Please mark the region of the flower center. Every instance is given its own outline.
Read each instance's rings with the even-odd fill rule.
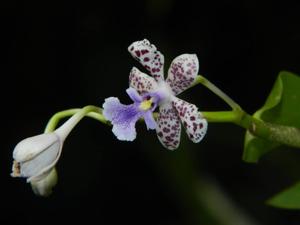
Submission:
[[[149,98],[151,99],[147,99],[145,100],[140,103],[139,108],[144,111],[146,111],[152,108],[153,104],[153,98]]]
[[[156,91],[157,95],[160,97],[158,103],[156,104],[160,105],[164,104],[166,102],[170,101],[171,97],[174,96],[174,93],[173,93],[171,88],[168,83],[167,83],[164,81],[160,81],[158,84],[158,89]]]

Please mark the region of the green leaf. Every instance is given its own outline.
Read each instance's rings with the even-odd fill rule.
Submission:
[[[273,197],[267,201],[267,204],[271,205],[271,206],[283,208],[288,209],[300,209],[300,182],[297,183],[284,191],[283,191]]]
[[[300,128],[300,118],[299,114],[300,108],[300,77],[290,72],[284,71],[280,72],[270,93],[263,107],[254,113],[253,117],[269,122],[277,124],[291,126]],[[246,133],[244,145],[243,160],[254,163],[258,161],[263,155],[279,146],[279,143],[270,142],[264,139],[253,136],[248,130]]]

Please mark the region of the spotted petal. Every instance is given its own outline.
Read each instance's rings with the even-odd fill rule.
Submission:
[[[178,115],[180,118],[186,130],[186,132],[189,138],[195,143],[197,143],[201,141],[205,135],[207,131],[207,122],[205,118],[203,118],[203,117],[194,104],[191,104],[176,97],[172,97],[172,103],[173,107],[177,110]]]
[[[151,91],[157,88],[157,82],[151,77],[144,73],[143,73],[137,69],[138,68],[133,67],[130,73],[129,78],[129,83],[130,87],[131,87],[138,91],[139,94],[143,94]]]
[[[180,120],[175,109],[173,108],[171,104],[167,103],[164,104],[159,107],[159,114],[157,122],[157,135],[160,141],[167,149],[172,150],[178,148],[180,142],[181,128]]]
[[[174,94],[177,95],[191,86],[191,85],[194,81],[197,75],[199,67],[198,57],[194,54],[182,54],[174,59],[168,71],[168,76],[166,81],[170,86]]]
[[[157,81],[164,80],[163,73],[164,60],[164,56],[157,50],[157,48],[146,39],[145,39],[141,41],[137,41],[131,44],[128,48],[128,50],[132,56],[140,62],[150,73],[154,78]]]

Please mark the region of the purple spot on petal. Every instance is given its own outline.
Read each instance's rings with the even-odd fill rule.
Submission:
[[[140,51],[136,50],[138,51],[135,51],[136,56],[139,57],[140,57],[141,53],[140,55]]]
[[[148,53],[150,52],[146,49],[142,49],[144,50],[141,50],[141,54],[143,55],[147,53]]]
[[[163,132],[167,133],[171,132],[169,131],[171,130],[165,127],[164,129],[163,127]]]

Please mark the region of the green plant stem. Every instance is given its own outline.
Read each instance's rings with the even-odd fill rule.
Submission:
[[[262,138],[267,140],[276,142],[290,146],[300,148],[300,131],[298,128],[269,123],[256,119],[251,116],[243,111],[235,110],[237,111],[231,111],[204,112],[201,114],[206,118],[208,122],[227,123],[233,123],[250,131],[254,135]],[[47,125],[44,132],[50,132],[54,130],[59,122],[62,119],[73,115],[81,110],[80,108],[73,108],[75,109],[70,109],[59,112],[52,116]],[[110,121],[106,120],[102,113],[102,109],[93,105],[93,110],[92,108],[86,112],[86,116],[87,116],[107,125],[110,125]],[[158,117],[158,114],[154,112],[154,117]]]
[[[270,123],[257,119],[248,114],[233,100],[221,90],[204,77],[198,74],[193,85],[202,84],[219,97],[231,107],[233,111],[223,112],[203,112],[204,117],[210,122],[230,122],[242,127],[246,129],[256,136],[260,137],[269,141],[275,142],[294,147],[300,148],[300,129],[293,127]]]
[[[300,129],[299,129],[295,127],[282,125],[271,123],[266,122],[255,118],[245,113],[244,113],[236,123],[235,121],[236,124],[246,129],[254,135],[262,138],[269,141],[278,143],[293,147],[300,148]]]
[[[202,112],[202,115],[210,122],[224,123],[225,122],[232,122],[236,120],[238,116],[237,116],[236,112],[232,111],[218,111],[214,112]],[[52,132],[57,126],[60,121],[61,120],[65,118],[73,116],[75,114],[81,110],[81,108],[71,108],[73,109],[69,109],[58,112],[51,117],[46,127],[44,132],[46,133],[48,132]],[[86,116],[94,119],[104,124],[111,125],[109,121],[105,119],[105,118],[102,113],[102,109],[97,107],[97,111],[87,113]],[[159,113],[154,113],[154,118],[157,118],[158,114]]]
[[[83,114],[87,116],[97,120],[105,124],[111,124],[105,118],[102,114],[102,109],[98,107],[90,105],[88,106],[83,107],[85,108],[78,108],[70,109],[59,112],[58,112],[51,117],[44,131],[46,133],[51,132],[55,130],[60,120],[64,118],[72,116],[77,113],[81,111],[83,111]]]
[[[201,112],[201,113],[206,119],[209,122],[221,123],[232,122],[238,119],[238,114],[234,111],[219,111],[215,112]]]
[[[201,84],[206,87],[215,94],[219,97],[231,107],[233,111],[238,110],[242,110],[240,106],[226,94],[220,89],[217,87],[207,79],[203,76],[202,75],[198,75],[195,80],[193,86],[198,85],[196,84]]]
[[[254,135],[260,137],[269,141],[276,142],[290,146],[300,148],[300,130],[294,127],[275,124],[269,123],[255,118],[248,114],[234,101],[227,95],[203,76],[198,75],[193,85],[201,84],[205,86],[229,105],[233,109],[230,111],[202,112],[202,115],[206,118],[208,122],[227,123],[233,123],[248,130]],[[78,109],[78,108],[66,110],[59,112],[52,116],[47,125],[44,132],[50,132],[54,130],[61,119],[71,116],[83,109],[85,115],[94,119],[104,124],[110,125],[110,122],[106,120],[102,113],[102,109],[98,107],[94,106],[87,106],[82,109]],[[154,117],[158,117],[157,113],[154,113]]]

